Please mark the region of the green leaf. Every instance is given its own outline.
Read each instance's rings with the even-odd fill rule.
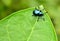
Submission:
[[[0,23],[0,41],[57,41],[57,39],[55,31],[51,21],[47,13],[46,14],[44,10],[41,11],[44,13],[43,19],[41,16],[39,20],[40,21],[37,21],[38,17],[32,16],[33,12],[33,11],[35,8],[34,6],[33,8],[29,8],[24,10],[18,11],[14,13],[13,13],[7,17],[1,20]],[[45,20],[43,20],[44,17]]]

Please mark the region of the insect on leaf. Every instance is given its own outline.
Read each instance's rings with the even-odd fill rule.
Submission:
[[[38,20],[37,22],[38,17],[32,16],[33,12],[33,11],[35,8],[34,6],[33,8],[29,8],[24,10],[16,11],[18,12],[13,13],[0,21],[0,41],[57,41],[57,39],[55,31],[50,19],[48,15],[48,14],[43,11],[44,12],[44,16],[43,16],[45,20],[44,22],[43,18],[42,20],[40,16],[39,22]]]

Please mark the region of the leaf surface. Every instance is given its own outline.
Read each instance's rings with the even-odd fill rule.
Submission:
[[[38,22],[37,19],[39,18],[35,16],[32,16],[33,12],[33,10],[36,8],[29,8],[24,10],[23,10],[15,12],[16,13],[13,13],[7,17],[1,20],[0,23],[0,41],[57,41],[57,39],[55,31],[50,19],[48,15],[48,14],[43,11],[44,13],[43,19],[41,16]],[[43,20],[44,17],[45,20]]]

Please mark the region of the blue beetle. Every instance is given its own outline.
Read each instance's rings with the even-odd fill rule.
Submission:
[[[42,16],[44,15],[42,11],[38,9],[35,9],[33,12],[34,17],[35,16],[38,16],[38,19],[37,22],[39,19],[40,16],[43,20],[45,20]]]
[[[43,16],[43,14],[41,10],[36,9],[33,11],[33,15],[36,16]]]

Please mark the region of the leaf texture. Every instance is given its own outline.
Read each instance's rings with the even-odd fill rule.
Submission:
[[[12,13],[12,14],[5,18],[0,21],[0,41],[57,41],[57,39],[55,31],[50,19],[47,13],[44,13],[43,19],[42,17],[40,17],[39,21],[37,21],[38,17],[34,16],[32,16],[33,12],[33,10],[36,8],[32,7],[34,8],[29,8],[24,10],[18,11],[14,13]],[[43,20],[44,17],[45,21]],[[44,12],[44,11],[43,10],[43,12]]]

